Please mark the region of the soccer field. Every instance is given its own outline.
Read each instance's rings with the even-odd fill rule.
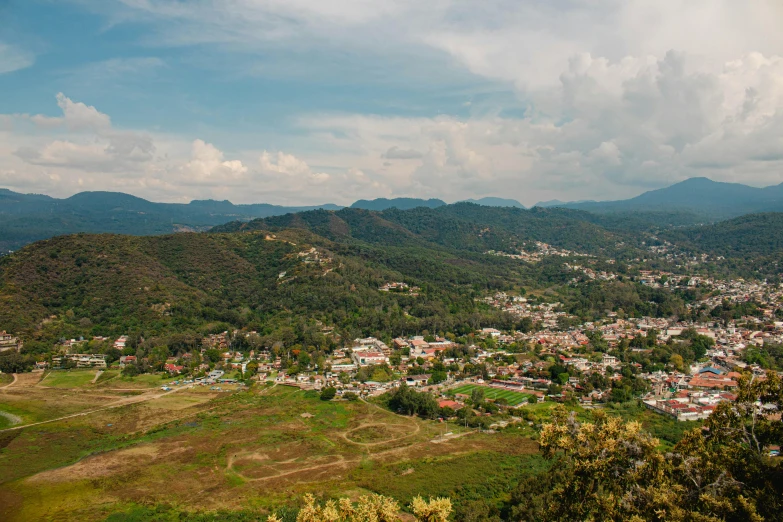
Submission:
[[[490,399],[496,399],[503,398],[507,400],[509,405],[516,406],[527,401],[530,395],[514,391],[478,385],[469,384],[458,387],[453,391],[456,393],[470,395],[474,389],[481,388],[484,392],[485,398]]]

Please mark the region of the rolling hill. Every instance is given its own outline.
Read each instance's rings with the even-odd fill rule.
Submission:
[[[319,208],[340,209],[335,205],[325,205],[321,207],[285,207],[266,204],[235,205],[227,201],[193,201],[188,204],[157,203],[123,193],[105,192],[83,192],[62,200],[41,195],[16,193],[5,189],[0,189],[0,251],[14,250],[26,244],[58,235],[83,232],[92,233],[120,233],[138,235],[153,235],[185,230],[203,230],[216,225],[240,219],[250,219]]]
[[[677,244],[689,246],[694,249],[702,252],[729,257],[763,256],[783,253],[783,213],[763,213],[747,215],[710,225],[673,229],[662,232],[661,236]]]
[[[439,199],[429,199],[427,200],[415,198],[396,198],[392,199],[382,198],[371,200],[358,200],[351,205],[351,208],[380,211],[395,208],[402,210],[407,210],[419,207],[434,208],[446,205],[445,202]]]
[[[395,245],[437,246],[457,251],[484,252],[490,250],[518,252],[525,242],[539,241],[572,250],[588,253],[615,253],[617,244],[624,238],[591,222],[595,218],[584,212],[557,208],[549,209],[535,208],[530,210],[508,207],[490,207],[469,203],[458,203],[434,208],[419,207],[405,211],[394,208],[379,212],[350,208],[333,211],[318,210],[242,222],[236,222],[213,228],[217,232],[233,232],[253,230],[279,230],[289,228],[299,228],[311,231],[335,241],[359,240],[370,244]]]
[[[395,332],[468,328],[472,324],[495,324],[502,320],[497,310],[481,309],[473,300],[476,291],[519,286],[530,274],[527,268],[507,258],[471,254],[457,255],[442,249],[411,245],[381,248],[362,243],[340,244],[298,228],[273,233],[208,234],[192,233],[159,236],[95,235],[83,234],[58,237],[38,242],[0,259],[0,323],[6,329],[44,337],[50,326],[59,336],[118,335],[130,330],[158,334],[163,332],[202,331],[212,325],[225,329],[230,325],[270,331],[294,321],[319,321],[337,326],[352,335],[386,331]],[[420,297],[378,291],[380,286],[391,281],[404,281],[422,288]]]
[[[713,181],[707,178],[691,178],[671,186],[646,192],[631,199],[615,201],[562,203],[550,201],[546,206],[556,206],[600,213],[638,211],[683,211],[696,214],[707,220],[722,220],[753,213],[776,212],[783,211],[783,183],[763,188],[753,187],[737,183],[726,183]]]

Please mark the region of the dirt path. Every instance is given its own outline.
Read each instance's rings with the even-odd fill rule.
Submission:
[[[102,370],[98,370],[95,376],[91,382],[91,384],[95,384],[104,371]]]
[[[40,385],[47,379],[49,375],[53,372],[49,372],[44,375],[44,376],[35,386],[43,388],[45,387]]]
[[[7,412],[1,411],[0,409],[0,417],[4,417],[5,418],[13,425],[21,424],[23,421],[20,417]]]
[[[1,387],[0,388],[0,389],[4,389],[9,388],[14,385],[17,381],[17,375],[15,372],[13,375],[12,373],[13,379],[14,380],[10,383]]]
[[[0,431],[0,433],[7,431],[17,430],[39,425],[51,423],[104,411],[134,404],[138,404],[152,400],[158,399],[165,396],[189,388],[187,387],[181,387],[159,394],[152,395],[152,394],[125,398],[107,406],[83,412],[68,415],[54,419],[32,423],[5,429]]]
[[[344,432],[339,433],[346,441],[352,444],[360,446],[366,446],[370,447],[393,443],[399,441],[412,437],[418,434],[421,428],[419,424],[414,422],[415,428],[413,432],[385,440],[372,442],[358,442],[349,438],[349,434],[365,428],[378,427],[404,427],[407,425],[401,424],[375,423],[366,423]]]

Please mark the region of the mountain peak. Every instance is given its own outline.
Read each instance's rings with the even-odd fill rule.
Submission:
[[[407,210],[420,207],[435,208],[446,205],[445,202],[439,199],[430,199],[426,200],[417,198],[394,198],[392,199],[382,198],[371,200],[359,200],[352,204],[351,208],[380,211],[392,208],[396,208],[400,210]]]

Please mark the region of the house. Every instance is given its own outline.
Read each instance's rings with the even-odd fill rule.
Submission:
[[[357,364],[332,364],[331,367],[331,371],[335,373],[352,372],[357,370]]]
[[[451,400],[444,400],[446,399],[438,401],[439,408],[450,408],[455,411],[460,409],[463,408],[461,404],[455,401]]]
[[[119,360],[119,364],[120,368],[124,368],[127,365],[136,363],[136,356],[121,356]]]
[[[481,330],[481,334],[485,336],[489,336],[495,338],[499,337],[502,333],[498,330],[493,328],[484,328]]]
[[[364,367],[366,366],[382,364],[387,364],[389,360],[387,356],[383,352],[375,351],[367,351],[353,352],[352,358],[356,365]]]
[[[15,350],[18,350],[20,346],[18,339],[5,331],[0,331],[0,352]]]
[[[168,363],[170,364],[165,364],[164,367],[165,371],[166,371],[171,374],[180,374],[184,370],[184,366],[180,366],[175,364]]]
[[[106,357],[108,356],[101,354],[69,354],[71,355],[60,356],[51,358],[54,366],[58,367],[62,367],[65,361],[69,361],[75,363],[77,368],[107,368]]]
[[[405,381],[408,386],[421,386],[426,385],[432,375],[424,374],[422,375],[411,375],[407,376]]]
[[[128,336],[124,335],[123,335],[116,340],[113,345],[114,348],[119,350],[123,350],[126,346],[128,340]]]

